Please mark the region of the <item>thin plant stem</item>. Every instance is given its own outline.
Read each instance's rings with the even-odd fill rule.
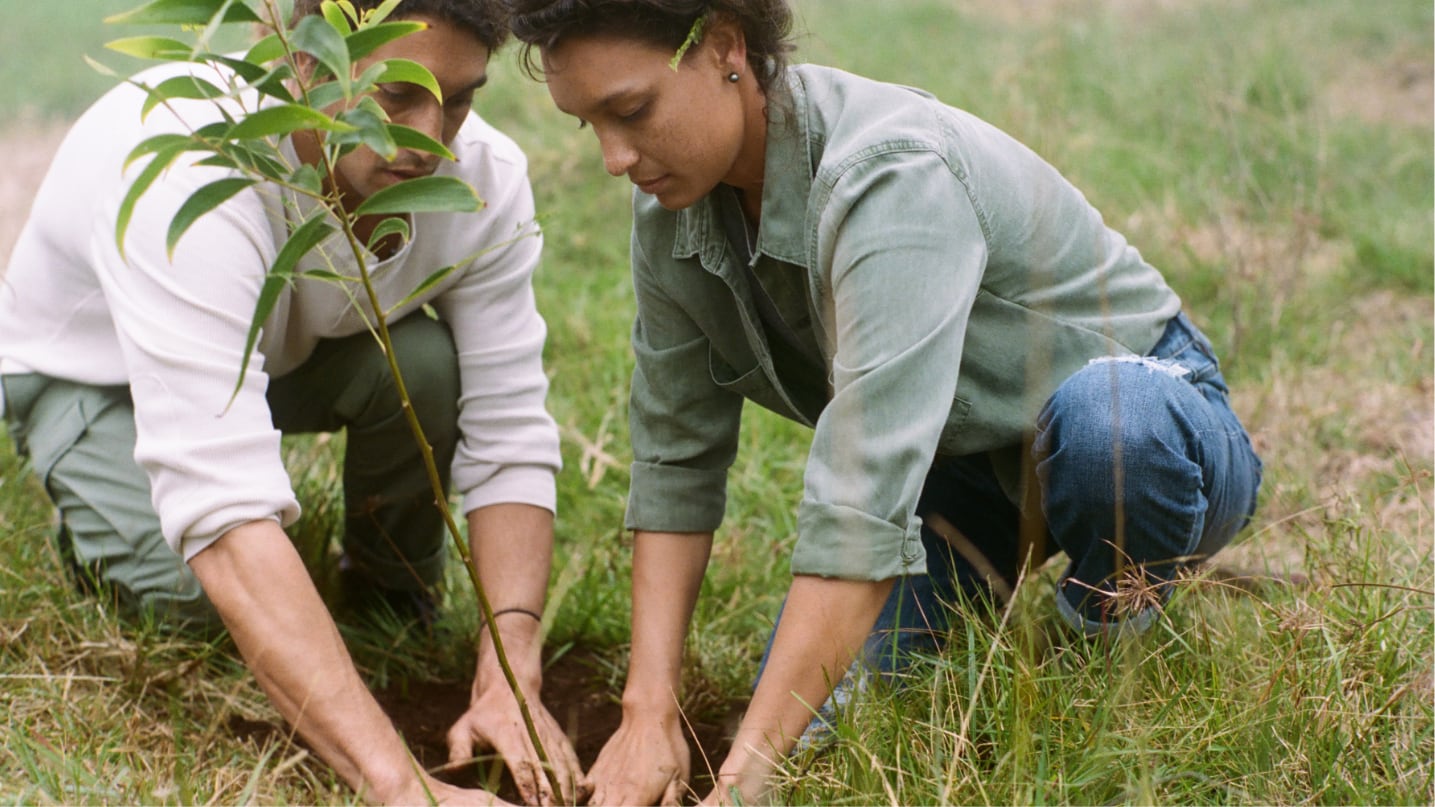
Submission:
[[[354,230],[354,217],[345,210],[339,198],[327,200],[340,221],[345,238],[355,259],[362,287],[374,312],[373,332],[383,351],[399,396],[403,413],[420,451],[435,501],[469,578],[483,619],[488,628],[495,654],[505,679],[517,703],[525,728],[555,797],[561,797],[562,791],[555,771],[540,738],[526,698],[512,668],[497,626],[492,606],[473,563],[471,553],[449,506],[447,494],[429,443],[416,413],[394,350],[388,326],[388,316],[379,299],[368,268],[365,251]],[[332,151],[325,145],[320,149],[322,168],[331,189],[338,187]],[[267,1],[277,34],[292,64],[293,54],[274,0]],[[299,80],[300,92],[308,103],[307,87]]]

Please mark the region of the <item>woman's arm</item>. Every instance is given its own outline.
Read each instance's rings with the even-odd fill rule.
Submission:
[[[709,803],[736,803],[731,791],[735,788],[743,804],[761,803],[768,775],[788,753],[858,653],[891,590],[894,581],[854,581],[798,575],[793,579],[766,667],[718,777],[717,789],[705,799]]]
[[[636,532],[633,563],[632,644],[629,671],[623,698],[623,723],[605,746],[588,777],[594,804],[677,804],[684,793],[691,763],[679,708],[683,651],[687,632],[711,550],[713,533],[662,533]]]

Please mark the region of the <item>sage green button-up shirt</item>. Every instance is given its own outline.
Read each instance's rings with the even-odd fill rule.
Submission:
[[[760,232],[750,274],[728,241],[722,216],[733,211],[711,196],[678,213],[665,210],[651,197],[636,191],[631,251],[637,307],[630,417],[634,458],[626,522],[631,530],[711,532],[724,516],[726,474],[735,457],[744,399],[814,428],[799,511],[792,573],[873,581],[926,571],[915,506],[935,454],[1011,453],[1059,383],[1094,357],[1146,352],[1181,305],[1163,279],[1053,167],[1002,131],[921,91],[868,80],[833,69],[807,65],[791,67],[771,97]],[[777,371],[750,285],[750,276],[772,289],[801,289],[805,310],[782,318],[806,343],[816,346],[826,370],[827,390],[797,390]],[[997,464],[1009,491],[1015,490],[1013,462]]]

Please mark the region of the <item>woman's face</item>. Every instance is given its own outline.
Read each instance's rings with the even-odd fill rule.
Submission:
[[[761,93],[747,68],[740,32],[712,26],[701,44],[689,52],[676,71],[671,68],[672,49],[615,36],[572,37],[542,56],[549,91],[557,107],[592,128],[599,141],[606,170],[614,176],[626,175],[641,191],[653,195],[664,208],[677,211],[693,204],[722,182],[749,190],[761,188],[765,135]],[[740,82],[730,82],[728,75],[737,71]]]

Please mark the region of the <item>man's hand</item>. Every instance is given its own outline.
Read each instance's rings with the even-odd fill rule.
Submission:
[[[227,626],[247,665],[278,710],[316,752],[368,803],[423,804],[432,798],[447,804],[502,804],[492,793],[455,788],[436,781],[419,769],[393,726],[365,686],[292,543],[276,521],[264,520],[237,526],[190,560],[190,565]]]
[[[457,763],[471,758],[475,747],[493,749],[505,759],[522,795],[529,804],[576,803],[583,774],[570,741],[539,700],[542,677],[542,634],[540,621],[550,570],[553,541],[553,513],[530,505],[507,503],[477,508],[468,514],[470,542],[475,568],[491,604],[501,616],[496,619],[507,658],[523,692],[540,739],[559,782],[560,793],[555,795],[531,742],[516,701],[499,664],[489,627],[482,628],[470,706],[449,731],[450,760]]]
[[[418,805],[436,804],[454,807],[472,805],[479,807],[508,807],[510,803],[487,791],[463,789],[437,780],[424,773],[421,783],[417,783],[405,793],[389,800],[395,804]]]
[[[662,717],[626,715],[618,730],[602,749],[585,784],[591,788],[593,805],[678,805],[687,788],[690,771],[690,751],[684,738],[677,711],[673,709]]]
[[[492,749],[504,759],[525,802],[531,805],[576,804],[587,793],[580,785],[583,773],[574,749],[566,735],[537,697],[537,687],[523,687],[525,697],[538,734],[561,789],[557,801],[521,717],[517,702],[505,681],[501,679],[474,693],[469,708],[450,729],[447,736],[450,753],[450,764],[458,764],[472,759],[475,749]]]

